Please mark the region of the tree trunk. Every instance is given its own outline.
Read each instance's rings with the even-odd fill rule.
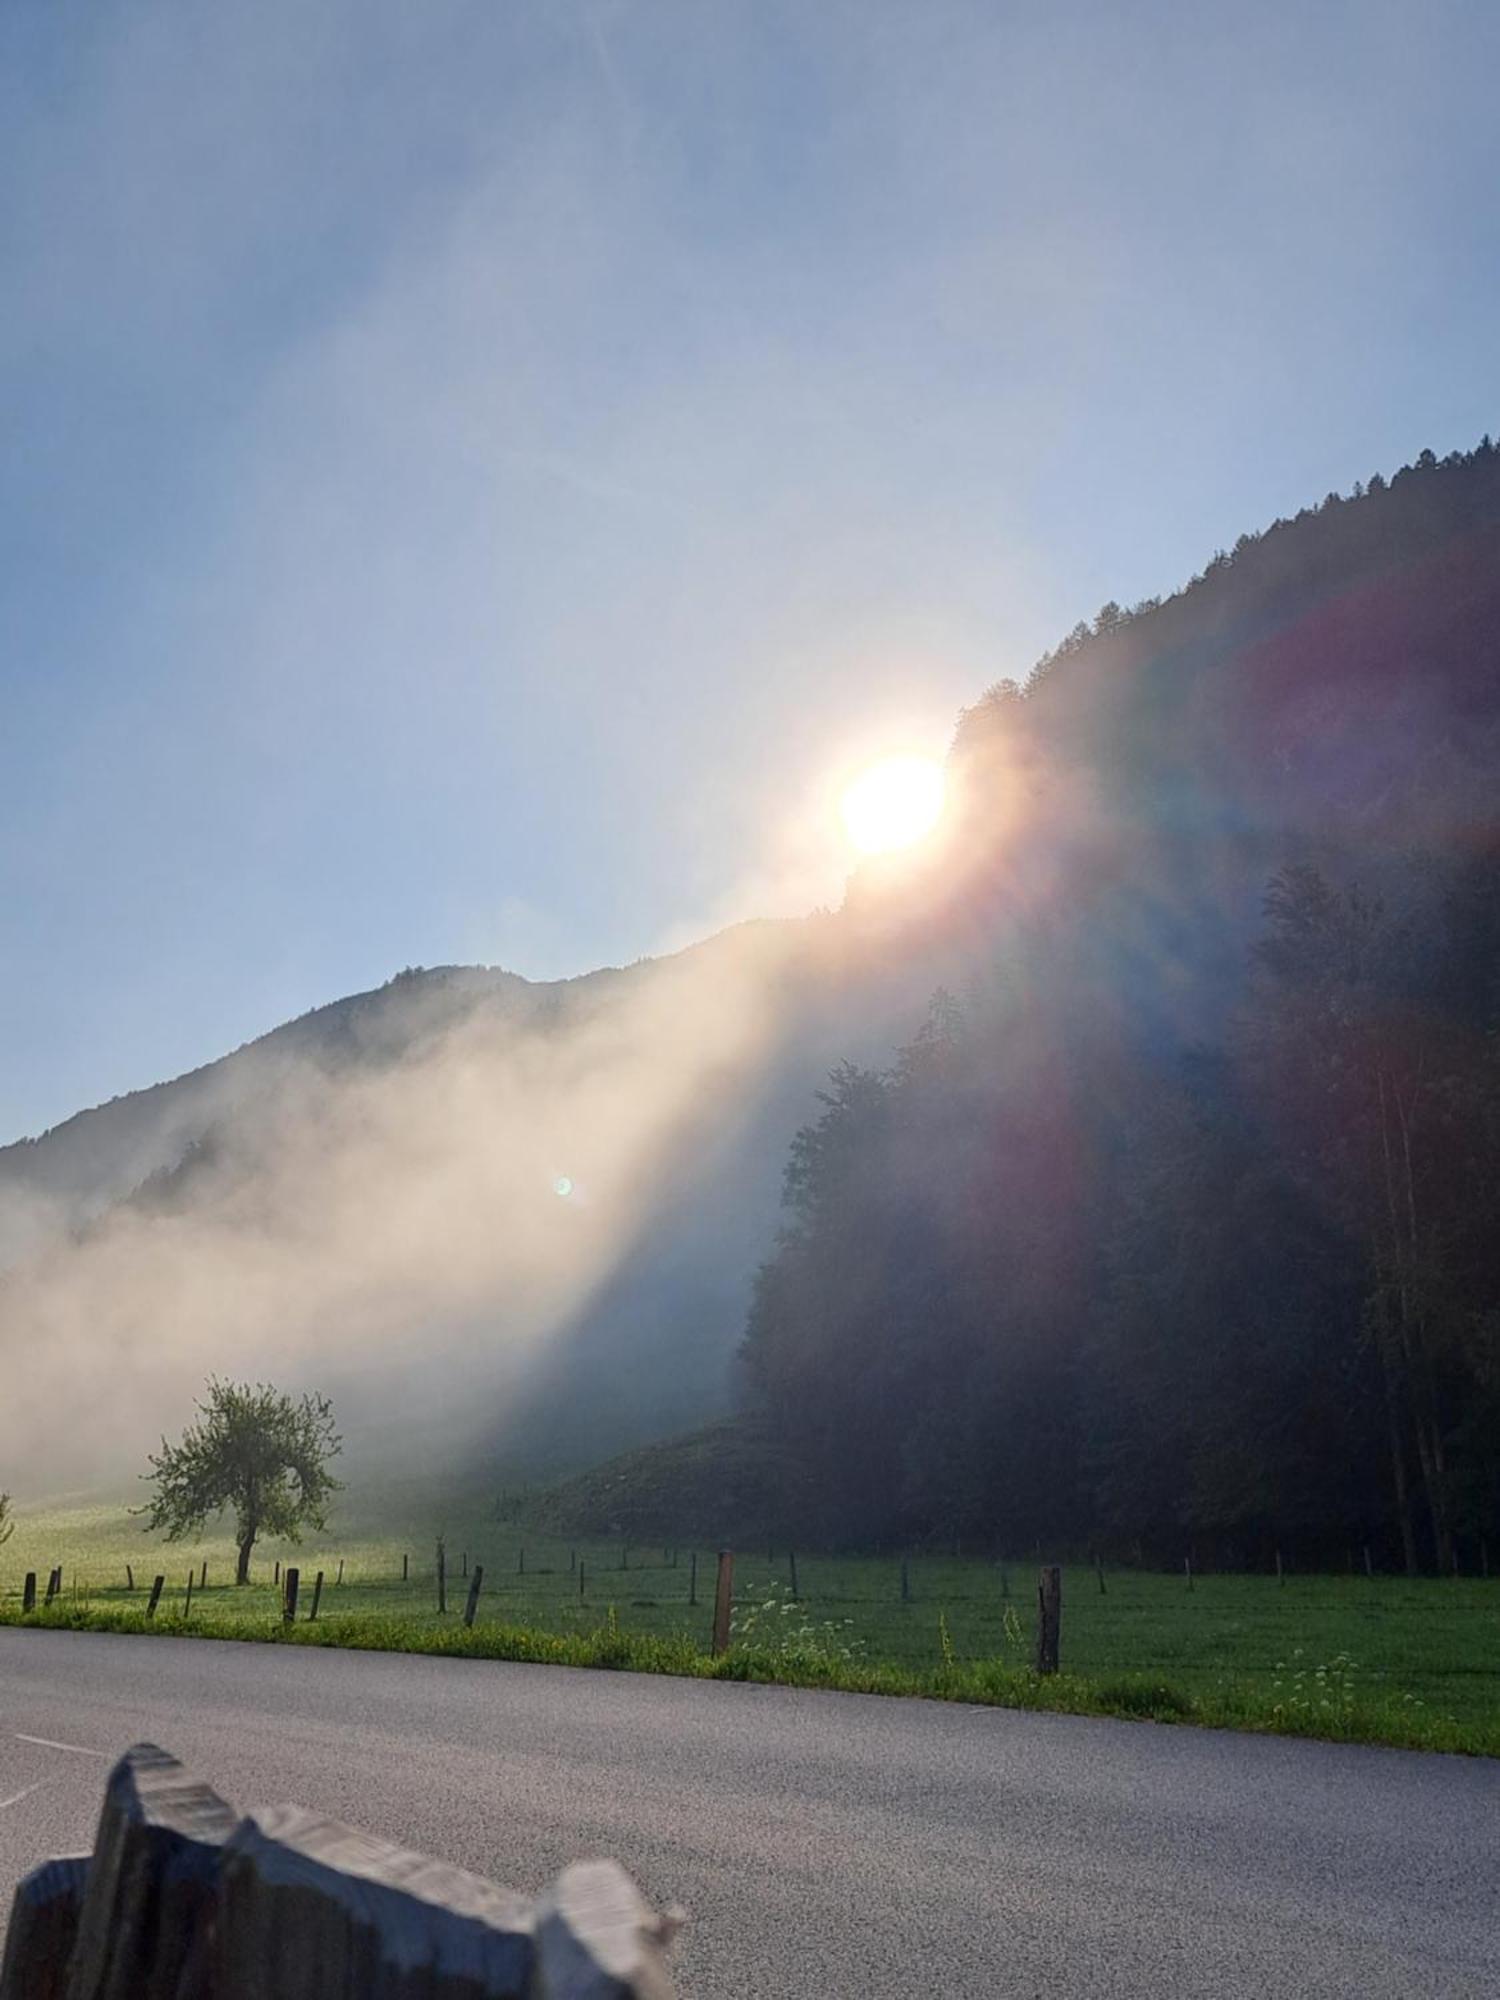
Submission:
[[[238,1541],[238,1563],[236,1579],[237,1585],[246,1585],[250,1582],[249,1570],[251,1554],[256,1537],[256,1531],[251,1530]]]
[[[1418,1560],[1397,1404],[1395,1385],[1388,1357],[1384,1366],[1387,1420],[1398,1528],[1400,1534],[1405,1572],[1411,1578],[1418,1574]]]

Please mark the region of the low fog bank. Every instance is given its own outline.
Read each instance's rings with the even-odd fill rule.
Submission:
[[[137,1117],[125,1171],[135,1171],[165,1144],[174,1162],[96,1213],[97,1187],[7,1190],[8,1238],[31,1249],[0,1279],[0,1346],[6,1357],[5,1484],[31,1494],[135,1472],[161,1432],[180,1428],[206,1375],[218,1372],[331,1393],[356,1457],[362,1431],[380,1439],[382,1458],[404,1433],[418,1452],[466,1452],[506,1428],[549,1340],[588,1313],[663,1204],[692,1204],[696,1160],[734,1127],[779,1031],[793,930],[757,925],[680,956],[556,991],[534,988],[530,1010],[490,1005],[483,989],[435,1009],[412,980],[399,1035],[338,1054],[292,1033],[260,1052],[250,1093],[229,1076],[193,1078],[150,1133]],[[722,1358],[738,1329],[728,1324],[701,1331]]]
[[[482,1464],[547,1472],[725,1408],[753,1270],[774,1238],[784,1149],[829,1064],[846,1054],[881,1058],[923,1000],[926,974],[900,979],[862,1029],[848,1016],[849,968],[837,919],[743,925],[673,957],[547,987],[479,971],[403,975],[384,990],[293,1024],[208,1070],[72,1121],[61,1161],[48,1142],[10,1150],[0,1209],[12,1258],[0,1282],[0,1349],[7,1359],[3,1484],[28,1497],[128,1478],[164,1432],[177,1432],[211,1372],[320,1389],[334,1397],[351,1474],[444,1474]]]

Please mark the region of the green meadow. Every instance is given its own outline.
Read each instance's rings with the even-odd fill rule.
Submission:
[[[0,1551],[0,1621],[559,1661],[1118,1714],[1500,1755],[1500,1579],[1221,1575],[1109,1570],[1064,1566],[1061,1675],[1043,1682],[1032,1673],[1036,1565],[912,1553],[902,1558],[826,1557],[797,1550],[794,1600],[790,1550],[759,1547],[735,1552],[736,1630],[728,1656],[710,1657],[716,1551],[535,1535],[478,1504],[344,1498],[328,1534],[258,1547],[250,1586],[234,1587],[234,1547],[226,1534],[173,1545],[145,1534],[123,1506],[83,1503],[17,1511],[16,1534]],[[297,1624],[285,1624],[276,1565],[301,1573]],[[447,1610],[437,1604],[436,1539],[441,1530],[446,1548]],[[25,1572],[37,1572],[38,1610],[22,1621]],[[472,1630],[463,1621],[475,1568],[483,1571]],[[155,1575],[166,1579],[154,1619],[145,1616]],[[62,1592],[43,1604],[49,1572],[62,1568]],[[309,1618],[317,1572],[325,1577],[316,1624]]]

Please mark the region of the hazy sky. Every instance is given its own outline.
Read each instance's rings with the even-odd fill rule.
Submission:
[[[1500,430],[1499,9],[1492,0],[1160,6],[795,0],[256,1],[251,7],[0,0],[0,1139],[206,1060],[292,1014],[421,962],[488,961],[542,977],[633,957],[736,916],[838,899],[844,864],[827,788],[868,750],[944,746],[957,709],[1100,604],[1172,589],[1241,532],[1372,472]]]

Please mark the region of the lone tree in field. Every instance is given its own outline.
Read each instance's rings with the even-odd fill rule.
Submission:
[[[189,1427],[175,1447],[163,1439],[161,1453],[150,1458],[155,1496],[143,1511],[147,1531],[164,1529],[171,1542],[199,1533],[209,1518],[232,1506],[236,1514],[237,1584],[248,1583],[251,1552],[261,1533],[297,1541],[302,1525],[323,1528],[327,1500],[340,1487],[327,1468],[341,1447],[327,1398],[305,1394],[298,1402],[263,1383],[254,1386],[209,1379],[207,1401],[198,1405],[201,1420]]]

